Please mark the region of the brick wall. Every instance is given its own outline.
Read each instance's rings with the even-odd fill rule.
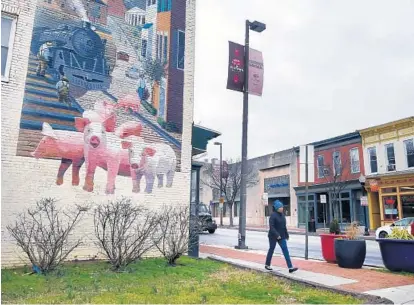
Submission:
[[[186,27],[186,55],[183,102],[183,129],[180,139],[181,149],[180,153],[181,157],[180,168],[175,174],[173,188],[154,189],[153,194],[131,193],[132,186],[130,177],[117,176],[116,183],[116,190],[114,195],[105,195],[105,188],[107,172],[98,168],[95,175],[95,190],[91,193],[85,192],[82,188],[85,172],[85,165],[80,172],[81,184],[77,187],[71,185],[71,170],[66,173],[64,185],[57,186],[55,182],[60,162],[50,159],[35,159],[30,157],[18,156],[16,152],[19,136],[20,123],[25,87],[36,2],[32,0],[5,0],[2,5],[2,12],[4,11],[18,15],[18,19],[9,82],[2,82],[1,100],[2,104],[2,135],[1,144],[2,159],[1,163],[2,169],[2,267],[20,264],[25,260],[21,251],[16,246],[7,231],[6,226],[12,223],[17,214],[34,205],[36,201],[44,197],[56,197],[59,201],[59,206],[69,208],[75,204],[90,202],[96,205],[124,196],[132,198],[133,202],[157,209],[164,204],[189,204],[191,160],[191,137],[193,113],[194,57],[195,23],[195,0],[187,0]],[[85,242],[83,246],[75,251],[72,256],[76,256],[80,259],[95,256],[98,251],[93,244],[94,240],[92,216],[90,212],[81,222],[74,233],[75,237],[82,236]],[[119,90],[128,91],[120,82],[116,84]],[[90,95],[90,99],[97,98],[96,95]],[[141,189],[146,184],[142,181]]]

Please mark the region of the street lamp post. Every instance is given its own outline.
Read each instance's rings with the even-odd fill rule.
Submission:
[[[251,22],[246,19],[245,28],[245,36],[244,59],[244,79],[243,102],[242,138],[242,149],[241,172],[240,199],[240,206],[239,229],[237,249],[248,249],[245,243],[246,233],[246,193],[247,185],[246,187],[247,169],[247,149],[248,127],[248,96],[249,60],[249,31],[251,30],[260,33],[266,29],[266,25],[260,22],[256,21]]]
[[[364,236],[369,236],[368,222],[367,215],[367,206],[364,206],[364,213],[365,227]],[[361,197],[364,196],[365,192],[365,188],[366,178],[361,174],[360,178],[359,176],[359,181],[361,185]]]
[[[218,142],[215,142],[214,145],[219,145],[220,147],[220,199],[219,197],[220,203],[220,226],[223,226],[223,203],[221,202],[222,200],[223,191],[222,186],[223,173],[222,164],[222,143]]]

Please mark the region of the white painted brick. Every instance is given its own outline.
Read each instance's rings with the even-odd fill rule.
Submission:
[[[46,197],[54,197],[59,199],[59,204],[63,207],[70,207],[77,203],[92,202],[99,204],[125,196],[132,198],[134,203],[143,204],[155,209],[165,204],[189,205],[190,189],[191,155],[191,138],[193,117],[194,51],[195,25],[195,0],[187,0],[186,35],[186,59],[184,87],[184,101],[181,164],[181,172],[176,173],[173,188],[154,189],[154,194],[133,194],[130,178],[117,176],[116,185],[116,194],[110,196],[104,195],[104,188],[106,181],[106,172],[98,168],[95,177],[95,189],[93,193],[88,193],[82,190],[82,181],[85,176],[85,166],[81,171],[81,185],[77,187],[71,186],[71,169],[66,172],[64,185],[58,186],[54,183],[60,162],[54,160],[38,159],[17,156],[16,152],[28,61],[36,4],[36,0],[4,0],[2,4],[2,11],[18,15],[9,81],[1,84],[1,99],[2,103],[1,120],[2,137],[1,142],[1,155],[2,183],[1,188],[2,210],[1,220],[2,244],[1,250],[2,260],[2,267],[22,264],[25,260],[22,252],[16,245],[7,231],[6,226],[12,224],[17,214],[34,205],[37,200]],[[90,212],[82,221],[75,231],[75,237],[86,236],[85,244],[74,252],[71,258],[76,256],[80,259],[93,257],[99,252],[94,245],[92,214]]]

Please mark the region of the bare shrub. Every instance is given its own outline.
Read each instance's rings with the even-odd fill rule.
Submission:
[[[95,235],[98,241],[97,245],[104,253],[115,270],[121,269],[138,260],[155,245],[151,242],[151,237],[155,232],[157,221],[157,216],[142,206],[134,205],[129,198],[123,198],[116,201],[111,201],[104,205],[102,205],[95,209],[94,216],[94,221]]]
[[[198,225],[194,223],[194,230],[190,233],[190,211],[189,207],[177,206],[167,206],[163,208],[163,212],[159,215],[157,223],[157,233],[153,238],[154,244],[164,257],[169,265],[175,266],[176,260],[188,251],[195,239],[189,234],[198,234]]]
[[[44,198],[37,202],[35,208],[29,209],[25,212],[18,215],[14,224],[6,227],[9,232],[16,241],[18,245],[28,257],[33,266],[33,269],[44,273],[52,271],[64,261],[72,251],[80,245],[82,241],[81,239],[69,240],[69,236],[87,209],[86,207],[77,206],[71,211],[66,211],[58,210],[56,206],[57,200],[52,198]]]

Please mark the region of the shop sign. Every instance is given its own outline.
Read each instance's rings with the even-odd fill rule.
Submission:
[[[369,180],[370,188],[372,192],[378,192],[379,189],[377,180]]]
[[[367,196],[364,196],[360,197],[361,206],[368,206],[368,198]]]
[[[388,215],[396,215],[398,214],[398,210],[396,209],[385,209],[385,214]]]
[[[269,193],[267,194],[272,194],[289,193],[290,191],[289,186],[290,188],[290,176],[288,175],[283,175],[285,176],[281,176],[269,178],[264,179],[264,192]]]
[[[385,199],[385,203],[388,205],[394,205],[395,203],[395,199],[390,198],[386,198],[388,199]]]

